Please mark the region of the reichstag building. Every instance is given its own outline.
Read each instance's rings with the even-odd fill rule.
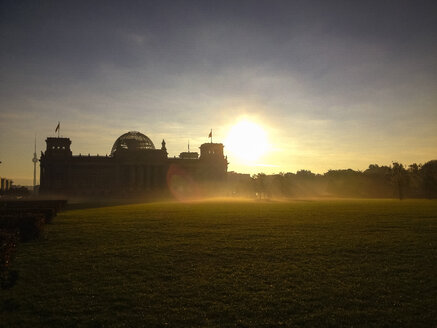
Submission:
[[[151,139],[139,132],[131,131],[120,136],[115,142],[109,156],[72,155],[71,147],[71,139],[61,137],[47,137],[46,142],[46,151],[41,153],[40,164],[40,194],[71,196],[97,196],[102,197],[113,196],[153,194],[171,194],[177,198],[202,193],[207,189],[216,188],[226,180],[228,163],[223,151],[224,146],[220,143],[205,143],[200,146],[200,155],[196,152],[183,152],[177,157],[168,157],[165,140],[157,150]]]

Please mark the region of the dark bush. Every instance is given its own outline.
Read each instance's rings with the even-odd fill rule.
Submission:
[[[31,200],[6,200],[0,201],[0,209],[11,208],[50,208],[54,209],[56,213],[62,210],[66,206],[67,202],[66,200]]]
[[[52,223],[53,219],[56,215],[56,210],[53,208],[31,208],[23,207],[25,208],[18,207],[16,208],[0,208],[0,217],[7,216],[11,216],[36,215],[43,215],[45,220],[45,223]]]
[[[18,273],[10,269],[11,262],[13,258],[16,248],[18,240],[18,232],[14,231],[10,231],[0,230],[0,288],[5,289],[11,288],[15,284],[18,277]]]
[[[43,215],[39,214],[23,214],[21,215],[4,215],[0,216],[0,229],[3,230],[13,231],[17,229],[19,232],[20,240],[24,242],[38,238],[42,232],[45,220]]]
[[[32,213],[37,213],[39,212],[44,215],[45,223],[52,223],[53,219],[56,215],[56,210],[52,208],[46,208],[42,209],[36,210]]]

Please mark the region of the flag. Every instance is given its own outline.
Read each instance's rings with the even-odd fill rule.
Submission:
[[[55,130],[56,133],[60,128],[60,122],[58,122],[58,124]]]
[[[212,130],[211,130],[208,136],[208,138],[212,138]]]

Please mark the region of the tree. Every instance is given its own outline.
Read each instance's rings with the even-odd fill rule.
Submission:
[[[422,189],[426,198],[436,198],[437,196],[437,160],[432,160],[422,165],[421,169],[420,170],[420,174],[422,182]]]
[[[412,197],[422,197],[423,195],[422,184],[422,179],[420,175],[421,164],[412,163],[408,167],[407,173],[408,177],[408,188],[409,196]]]
[[[262,199],[264,195],[265,198],[266,190],[266,174],[262,173],[260,173],[255,175],[254,176],[255,190],[257,195],[259,199]]]
[[[401,201],[404,197],[405,188],[408,180],[407,173],[403,165],[397,162],[393,162],[392,171],[392,181],[394,185],[398,195],[398,196]]]

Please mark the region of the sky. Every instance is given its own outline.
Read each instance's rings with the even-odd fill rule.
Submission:
[[[365,170],[369,164],[390,165],[394,160],[405,164],[422,163],[437,158],[437,5],[435,1],[206,1],[2,1],[0,6],[0,176],[11,178],[18,184],[31,184],[33,173],[33,156],[35,135],[38,155],[45,147],[45,137],[54,136],[57,123],[61,121],[61,135],[71,138],[73,154],[109,154],[114,141],[125,132],[135,130],[145,134],[158,146],[165,139],[170,157],[187,150],[188,139],[192,151],[208,140],[208,133],[213,129],[214,142],[224,142],[233,126],[242,120],[254,121],[266,132],[269,148],[256,162],[246,163],[233,154],[228,154],[229,170],[244,173],[264,173],[294,172],[303,168],[320,174],[331,169]]]

